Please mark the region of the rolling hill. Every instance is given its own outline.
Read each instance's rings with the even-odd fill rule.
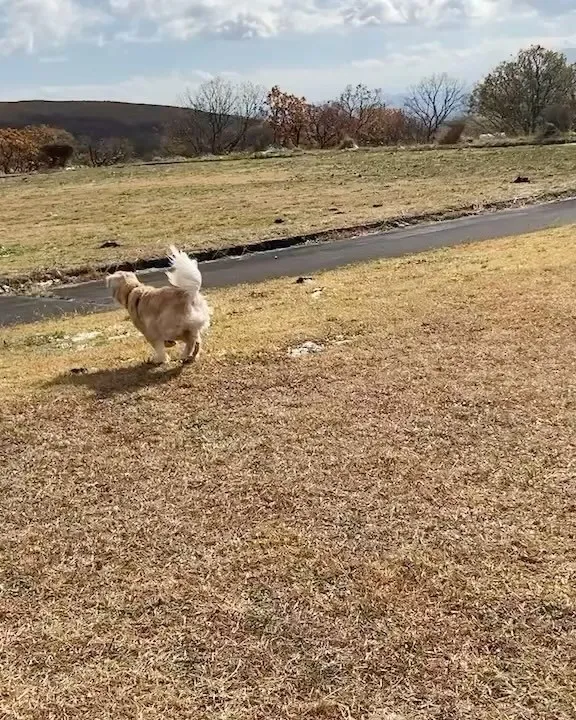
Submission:
[[[138,155],[152,154],[160,151],[163,137],[167,127],[176,122],[192,111],[181,108],[168,106],[98,101],[54,101],[32,100],[15,102],[0,102],[0,127],[19,127],[42,124],[65,129],[77,138],[87,137],[94,141],[109,138],[127,138],[133,145]]]

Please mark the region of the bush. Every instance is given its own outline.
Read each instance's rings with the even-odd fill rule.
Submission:
[[[246,134],[245,143],[246,147],[252,149],[257,152],[266,150],[273,143],[274,137],[273,131],[267,123],[263,122],[252,126],[247,130]]]
[[[555,104],[546,108],[542,114],[542,121],[553,125],[561,132],[568,132],[571,130],[574,120],[574,107],[570,104]]]
[[[540,141],[556,137],[561,134],[560,133],[557,126],[551,122],[544,122],[539,131],[537,135],[537,140]]]
[[[437,141],[438,145],[454,145],[459,142],[466,127],[466,122],[462,120],[453,122],[446,126],[446,127],[440,134]]]
[[[40,161],[42,162],[51,168],[64,168],[71,159],[74,153],[74,148],[72,145],[61,143],[49,143],[40,147],[39,154]]]
[[[133,159],[135,154],[133,144],[126,138],[118,137],[120,138],[105,138],[95,141],[90,138],[80,138],[77,155],[81,162],[95,167],[102,167],[127,162]]]

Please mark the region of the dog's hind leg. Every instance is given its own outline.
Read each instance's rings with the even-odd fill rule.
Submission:
[[[199,333],[192,331],[187,331],[185,338],[185,345],[182,354],[182,362],[187,363],[193,362],[196,358],[200,350],[200,337]]]
[[[199,335],[198,335],[194,348],[190,356],[188,361],[191,362],[195,361],[199,354],[201,349],[201,340]]]

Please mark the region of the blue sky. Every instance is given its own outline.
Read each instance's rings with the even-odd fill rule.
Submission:
[[[274,84],[317,101],[335,96],[348,83],[363,82],[392,94],[400,93],[423,76],[442,71],[471,82],[523,46],[538,42],[553,48],[576,48],[576,2],[572,0],[0,0],[0,51],[4,70],[0,87],[0,99],[100,99],[177,104],[185,90],[218,73],[268,86]]]

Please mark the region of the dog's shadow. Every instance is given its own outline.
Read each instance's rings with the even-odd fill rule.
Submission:
[[[90,388],[97,395],[103,397],[119,394],[135,392],[142,388],[155,386],[167,383],[179,377],[186,366],[182,364],[167,366],[157,366],[147,363],[143,363],[138,365],[104,370],[97,370],[91,371],[85,368],[74,368],[50,381],[47,386],[60,386],[65,385]]]

